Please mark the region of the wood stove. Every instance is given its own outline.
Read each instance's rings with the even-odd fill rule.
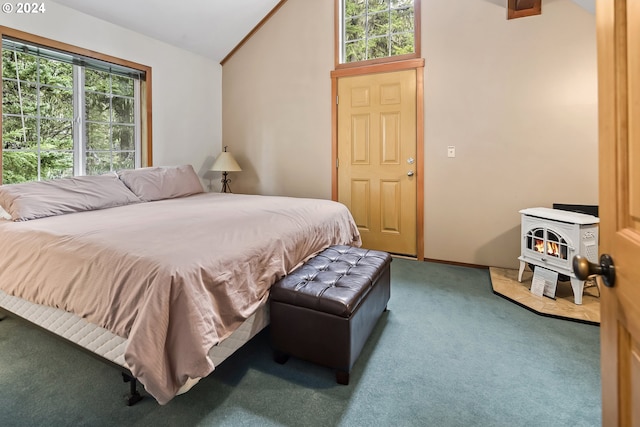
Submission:
[[[547,208],[538,207],[521,210],[521,248],[520,265],[518,279],[521,283],[525,266],[529,264],[551,270],[568,277],[571,282],[575,304],[582,304],[582,297],[584,286],[584,281],[577,278],[572,270],[572,260],[575,255],[581,255],[587,258],[592,263],[598,263],[598,230],[599,218],[591,215]]]

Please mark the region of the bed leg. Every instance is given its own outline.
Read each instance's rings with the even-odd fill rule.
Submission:
[[[286,353],[279,351],[275,350],[273,355],[274,361],[279,364],[283,364],[287,362],[290,356]]]
[[[125,399],[127,406],[131,406],[143,399],[137,389],[137,379],[125,373],[122,373],[123,378],[124,382],[130,382],[130,394],[125,396]]]

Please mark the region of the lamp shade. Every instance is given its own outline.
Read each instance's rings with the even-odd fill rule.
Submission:
[[[230,152],[222,151],[215,161],[211,169],[213,171],[234,172],[242,170]]]

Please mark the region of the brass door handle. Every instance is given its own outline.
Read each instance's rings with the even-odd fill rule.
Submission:
[[[600,265],[589,262],[587,258],[579,255],[574,256],[572,263],[574,273],[578,279],[585,280],[592,275],[601,275],[605,286],[609,287],[613,287],[615,283],[615,269],[612,257],[607,254],[602,254],[600,258]]]

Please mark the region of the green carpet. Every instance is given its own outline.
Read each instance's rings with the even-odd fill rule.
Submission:
[[[601,426],[601,410],[599,356],[599,327],[539,316],[492,293],[488,270],[406,260],[393,259],[390,310],[384,313],[351,373],[350,386],[337,385],[333,371],[293,358],[282,366],[272,361],[267,328],[187,393],[160,407],[150,396],[132,407],[125,406],[121,397],[129,390],[116,370],[38,330],[10,318],[0,322],[0,426],[60,426],[64,425],[147,426],[540,426]]]

